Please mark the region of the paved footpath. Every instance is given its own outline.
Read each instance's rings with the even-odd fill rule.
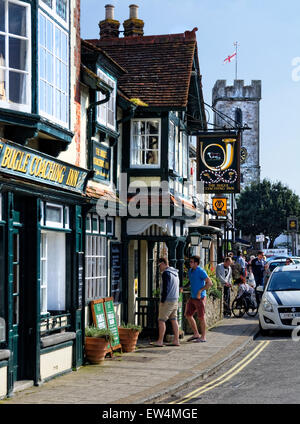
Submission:
[[[195,379],[202,379],[213,373],[226,361],[238,354],[253,338],[258,331],[258,318],[226,318],[207,332],[207,343],[195,343],[186,341],[189,336],[185,336],[180,347],[167,346],[160,348],[155,348],[148,344],[148,340],[142,340],[139,344],[136,352],[123,354],[110,359],[106,359],[102,365],[91,365],[83,366],[78,370],[52,380],[39,387],[32,387],[16,393],[13,398],[2,400],[0,404],[137,404],[144,403],[153,404],[163,396],[170,394],[185,386]]]

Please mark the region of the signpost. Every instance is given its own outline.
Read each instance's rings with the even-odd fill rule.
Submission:
[[[296,251],[296,234],[298,231],[298,218],[294,216],[291,216],[287,218],[287,231],[291,233],[292,241],[292,254],[295,255]]]

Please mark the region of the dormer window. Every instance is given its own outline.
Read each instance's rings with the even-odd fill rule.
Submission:
[[[110,98],[108,102],[104,103],[97,108],[97,119],[100,124],[115,131],[116,125],[116,80],[104,72],[102,70],[98,69],[97,73],[99,77],[111,87],[114,88],[110,95]],[[97,100],[101,100],[105,99],[105,95],[99,92]]]
[[[151,167],[156,168],[160,167],[160,119],[145,119],[141,120],[135,119],[131,123],[131,167]]]
[[[27,112],[31,112],[31,51],[30,38],[31,34],[30,5],[27,3],[18,1],[0,0],[0,107],[12,109]]]

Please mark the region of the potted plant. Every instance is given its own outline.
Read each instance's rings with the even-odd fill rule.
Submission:
[[[118,327],[119,337],[123,352],[133,352],[135,349],[139,334],[142,330],[142,327],[137,325],[131,324],[126,324],[122,323],[122,325]]]
[[[92,364],[97,364],[101,363],[104,359],[107,351],[108,344],[113,342],[114,338],[113,333],[108,329],[100,329],[94,326],[87,326],[85,329],[85,351],[87,360]]]

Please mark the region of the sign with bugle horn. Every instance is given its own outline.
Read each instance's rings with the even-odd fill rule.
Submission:
[[[240,193],[240,137],[237,132],[231,133],[219,133],[215,132],[213,133],[198,136],[198,181],[202,181],[204,184],[204,193]]]

